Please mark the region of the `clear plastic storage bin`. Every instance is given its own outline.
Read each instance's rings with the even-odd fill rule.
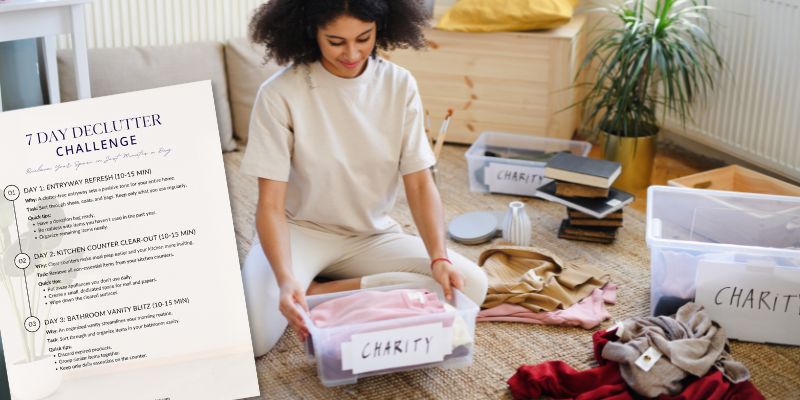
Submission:
[[[454,289],[453,301],[447,302],[456,310],[453,311],[341,326],[320,328],[315,326],[307,313],[303,315],[311,336],[305,343],[306,352],[309,358],[317,363],[318,375],[323,385],[328,387],[356,383],[359,378],[421,368],[432,367],[459,368],[471,365],[474,350],[475,322],[479,307],[461,292]],[[411,353],[405,342],[395,343],[404,337],[412,338],[421,332],[436,338],[432,343],[445,343],[440,354],[442,358],[435,361],[421,361],[398,358],[396,354],[390,358],[372,360],[372,365],[364,365],[363,355],[374,351],[372,343],[364,340],[366,336],[380,338],[373,341],[383,340],[392,343],[392,347],[405,348],[406,353]],[[375,290],[416,289],[406,285],[397,285],[306,297],[310,309],[326,301],[366,290]],[[467,344],[451,347],[455,323],[459,324],[461,337],[466,330],[471,341]],[[439,286],[423,288],[437,294],[440,300],[444,298]],[[409,346],[414,346],[414,341],[408,340]],[[419,347],[425,342],[418,342]],[[408,330],[416,331],[409,334]]]
[[[544,168],[549,159],[559,152],[568,152],[580,156],[587,156],[592,146],[589,142],[558,139],[526,135],[487,131],[482,133],[465,154],[468,164],[470,190],[474,192],[491,192],[533,196],[537,188],[551,181],[544,177]]]
[[[773,268],[800,268],[800,197],[783,196],[658,186],[648,188],[646,241],[651,251],[651,314],[658,315],[674,313],[679,306],[695,297],[695,285],[698,263],[705,260],[734,267],[747,266],[767,266]]]

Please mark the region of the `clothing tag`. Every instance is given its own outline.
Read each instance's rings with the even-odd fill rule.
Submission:
[[[621,338],[624,331],[624,324],[620,321],[621,322],[617,322],[612,329],[615,328],[616,328],[616,333],[615,331],[616,336]]]
[[[527,271],[525,275],[533,282],[544,283],[544,281],[543,277],[542,277],[536,273],[534,269],[531,269]]]
[[[620,200],[616,199],[612,199],[608,201],[605,203],[609,206],[613,207],[618,205],[622,202]]]
[[[425,295],[423,292],[412,292],[408,294],[409,299],[418,301],[419,302],[423,304],[425,304],[426,300]]]
[[[641,369],[645,371],[649,371],[661,357],[663,354],[659,350],[654,347],[649,347],[634,363]]]

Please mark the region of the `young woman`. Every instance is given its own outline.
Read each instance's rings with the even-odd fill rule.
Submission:
[[[446,249],[442,203],[429,171],[435,161],[423,128],[423,109],[415,80],[408,71],[375,55],[378,48],[388,50],[398,47],[425,47],[421,29],[426,20],[417,0],[271,0],[258,9],[250,25],[253,42],[266,44],[266,57],[288,65],[261,85],[252,111],[249,141],[241,168],[241,172],[258,177],[259,195],[256,216],[257,236],[242,269],[255,355],[267,354],[290,324],[303,340],[308,332],[296,304],[307,309],[304,295],[416,281],[422,284],[434,279],[449,298],[455,286],[480,305],[488,288],[485,273],[471,261]],[[419,236],[407,235],[389,215],[394,205],[401,178]],[[334,280],[326,283],[313,282],[318,275]]]

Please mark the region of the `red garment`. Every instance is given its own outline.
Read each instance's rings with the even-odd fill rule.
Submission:
[[[515,399],[537,399],[543,396],[549,396],[555,398],[565,398],[585,400],[604,399],[610,399],[619,394],[627,394],[627,387],[619,372],[618,366],[613,363],[583,371],[578,371],[562,361],[549,361],[534,366],[524,365],[519,368],[516,374],[509,379],[508,383]]]
[[[619,338],[616,335],[616,328],[611,330],[600,330],[593,333],[592,337],[593,347],[593,351],[595,359],[599,365],[604,365],[609,361],[602,358],[602,351],[606,343],[610,341],[615,341]]]
[[[542,396],[548,396],[559,399],[593,400],[597,399],[620,400],[631,400],[636,397],[635,393],[627,387],[619,372],[617,363],[602,359],[600,355],[605,344],[618,338],[613,331],[598,331],[592,335],[595,358],[601,366],[579,372],[562,361],[550,361],[535,365],[522,365],[508,383],[514,399],[538,398]],[[674,396],[661,395],[658,400],[733,400],[764,399],[764,397],[750,381],[732,384],[724,378],[720,371],[715,370],[703,377],[690,382],[681,394]]]

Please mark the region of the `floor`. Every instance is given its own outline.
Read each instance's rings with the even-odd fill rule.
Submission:
[[[506,381],[521,364],[534,364],[548,360],[561,360],[579,370],[597,366],[591,355],[591,332],[576,328],[507,323],[479,324],[475,332],[476,347],[472,366],[461,369],[422,369],[365,378],[355,384],[326,389],[320,383],[317,367],[303,356],[304,351],[291,331],[284,336],[269,355],[256,360],[260,389],[271,399],[322,398],[333,400],[415,398],[490,399],[510,399]],[[646,244],[646,219],[641,213],[632,211],[626,215],[619,239],[612,245],[565,241],[557,237],[558,228],[565,215],[564,207],[557,203],[523,198],[528,204],[536,246],[556,252],[567,259],[586,260],[606,271],[620,288],[616,304],[610,307],[611,319],[601,327],[613,327],[613,321],[650,315],[650,252]],[[731,345],[732,354],[749,368],[754,382],[767,398],[785,398],[800,387],[800,347],[780,346],[734,341]],[[510,201],[520,200],[519,196],[469,192],[466,160],[464,154],[468,146],[446,145],[441,155],[439,186],[448,219],[474,210],[504,210]],[[232,200],[232,209],[240,252],[250,247],[254,212],[258,193],[253,179],[238,172],[242,156],[241,152],[224,154]],[[709,169],[694,158],[666,148],[658,153],[654,182],[665,183],[667,179]],[[448,247],[470,259],[477,260],[484,250],[502,239],[495,239],[492,244],[470,246],[448,241]],[[409,230],[413,232],[413,218],[403,195],[391,215]]]

